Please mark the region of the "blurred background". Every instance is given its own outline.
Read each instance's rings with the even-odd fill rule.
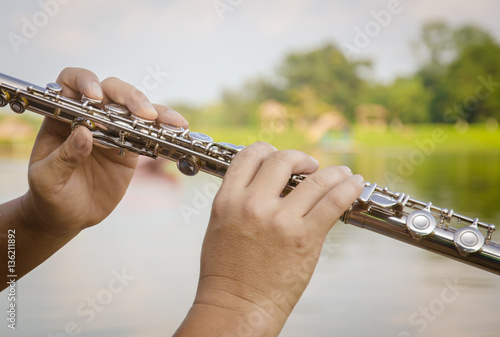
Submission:
[[[114,75],[137,86],[155,102],[169,105],[186,116],[192,130],[206,133],[218,141],[247,145],[257,141],[268,141],[280,149],[292,148],[305,151],[319,158],[321,165],[346,164],[369,180],[480,220],[500,225],[500,176],[500,44],[499,3],[493,0],[465,1],[336,1],[310,0],[278,1],[209,0],[153,1],[40,0],[8,3],[0,13],[0,72],[40,85],[53,81],[64,67],[73,66],[91,69],[102,79]],[[100,225],[87,230],[18,283],[18,329],[14,332],[0,324],[1,335],[32,336],[155,336],[173,334],[190,307],[196,290],[201,244],[215,193],[221,181],[204,175],[188,178],[178,175],[175,165],[144,160],[120,206]],[[340,222],[329,234],[315,275],[281,336],[484,336],[500,335],[500,285],[496,276]],[[26,192],[28,156],[42,119],[30,113],[15,117],[8,108],[0,108],[0,203]],[[108,284],[125,273],[122,291],[111,293]],[[443,289],[453,289],[456,296],[450,304],[440,300]],[[0,307],[7,308],[6,292],[0,293]],[[234,336],[252,336],[234,331]]]

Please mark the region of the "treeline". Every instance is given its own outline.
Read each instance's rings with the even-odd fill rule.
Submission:
[[[224,90],[219,103],[200,108],[186,106],[178,107],[193,120],[201,113],[210,115],[213,122],[222,124],[243,125],[256,124],[258,119],[257,109],[265,100],[274,100],[283,104],[292,118],[311,120],[326,112],[337,111],[354,123],[356,108],[362,104],[377,104],[387,108],[389,120],[405,123],[452,123],[462,120],[472,123],[500,119],[500,46],[489,33],[473,25],[453,27],[443,22],[438,21],[425,24],[417,41],[410,44],[420,64],[416,72],[410,76],[397,78],[393,83],[386,85],[375,82],[364,75],[370,72],[372,65],[370,60],[349,61],[339,47],[330,43],[316,50],[304,52],[296,52],[286,55],[272,75],[247,81],[240,88]]]

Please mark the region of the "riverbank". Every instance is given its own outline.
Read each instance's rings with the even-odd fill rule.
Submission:
[[[433,152],[495,152],[500,151],[500,128],[483,125],[467,125],[460,127],[453,125],[427,124],[419,124],[417,125],[408,125],[380,130],[355,126],[349,132],[331,133],[324,136],[319,143],[311,143],[305,133],[290,128],[280,133],[252,126],[199,126],[192,128],[196,131],[210,135],[215,141],[233,143],[239,145],[248,145],[257,141],[263,141],[271,143],[279,149],[295,149],[313,153],[318,148],[326,152],[361,153],[375,149],[402,150],[418,147],[425,147]],[[24,116],[20,117],[0,115],[0,156],[21,158],[28,157],[42,119]]]

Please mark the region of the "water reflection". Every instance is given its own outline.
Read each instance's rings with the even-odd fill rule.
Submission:
[[[19,316],[17,336],[68,336],[64,331],[71,323],[80,336],[149,336],[172,335],[190,307],[196,289],[200,249],[210,210],[204,187],[214,184],[214,179],[205,175],[188,178],[177,176],[175,181],[138,175],[117,210],[99,226],[85,231],[48,261],[19,282]],[[315,275],[285,328],[281,336],[438,336],[500,336],[500,285],[498,277],[471,267],[373,233],[344,224],[338,223],[329,235]],[[500,225],[499,203],[500,199],[500,154],[465,154],[430,156],[409,175],[392,187],[418,198]],[[367,180],[381,182],[388,171],[397,173],[402,153],[376,152],[361,156],[347,155],[323,155],[322,164],[340,163],[349,165],[365,176]],[[5,201],[26,191],[26,162],[2,160],[0,164],[0,200]],[[117,273],[124,273],[131,278],[121,291],[108,295],[109,285]],[[439,299],[451,282],[456,293],[452,303],[444,303]],[[196,210],[188,214],[181,212],[183,204]],[[0,328],[0,335],[10,334],[4,323]],[[88,301],[97,298],[97,307],[91,307]],[[430,318],[424,318],[421,310],[428,310]]]

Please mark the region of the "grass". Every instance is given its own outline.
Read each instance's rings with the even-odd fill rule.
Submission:
[[[493,131],[488,129],[483,125],[469,125],[466,130],[459,130],[453,125],[427,125],[416,125],[406,126],[400,130],[388,130],[382,133],[379,133],[360,128],[355,128],[355,138],[358,143],[367,148],[379,147],[394,148],[405,148],[418,146],[419,143],[432,142],[436,145],[436,151],[476,151],[480,152],[487,151],[500,151],[500,129]]]
[[[353,127],[351,137],[352,149],[361,153],[368,151],[387,149],[393,151],[412,149],[423,143],[434,143],[436,152],[495,152],[500,151],[500,127],[493,131],[489,129],[484,125],[470,125],[465,129],[459,130],[454,125],[423,124],[419,125],[406,125],[400,128],[388,128],[384,130],[379,130],[358,126]],[[269,142],[279,149],[294,149],[311,152],[320,147],[318,145],[310,143],[302,132],[289,128],[284,133],[276,133],[263,131],[256,126],[224,126],[204,125],[197,123],[193,130],[210,135],[216,142],[227,142],[239,145],[248,145],[257,141]],[[25,156],[28,151],[18,151],[24,147],[31,147],[35,135],[29,139],[16,144],[0,138],[0,155],[17,156],[14,152],[22,152],[21,156]],[[38,128],[42,119],[20,116],[28,123]],[[0,121],[7,116],[0,114]],[[329,149],[328,144],[321,149]],[[13,144],[18,149],[13,151]],[[330,142],[336,144],[335,139]]]
[[[500,128],[494,131],[489,130],[483,125],[469,125],[467,130],[459,130],[453,125],[425,124],[423,125],[407,125],[400,129],[387,129],[383,131],[355,126],[352,132],[352,137],[357,149],[362,152],[376,148],[401,149],[415,148],[419,144],[433,142],[436,146],[436,151],[454,152],[461,151],[475,151],[479,152],[494,151],[500,151]],[[222,141],[246,145],[258,140],[270,142],[279,149],[288,149],[309,150],[317,146],[309,143],[303,133],[292,130],[279,134],[262,133],[255,127],[207,127],[199,131],[209,134],[217,141]]]

